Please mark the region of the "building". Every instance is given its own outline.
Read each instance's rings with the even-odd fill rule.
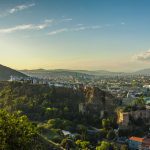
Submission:
[[[150,138],[146,138],[134,137],[130,137],[128,141],[129,149],[134,150],[150,150]]]
[[[144,85],[143,88],[150,89],[150,85]]]
[[[33,85],[34,84],[38,84],[38,80],[34,78],[32,80]]]
[[[120,126],[124,126],[124,127],[128,126],[129,122],[129,113],[127,112],[118,112],[117,115],[118,120],[117,121]]]
[[[10,80],[8,80],[12,82],[15,81],[20,81],[24,78],[15,76],[10,76]]]
[[[142,144],[142,150],[150,150],[150,138],[145,138]]]
[[[134,118],[135,120],[140,118],[148,121],[149,123],[150,119],[150,110],[148,109],[144,109],[146,110],[139,110],[126,112],[122,112],[121,110],[117,112],[117,121],[120,127],[128,127],[128,125],[130,121],[130,117]]]
[[[149,105],[150,103],[150,97],[146,97],[144,98],[143,98],[145,102],[146,105]]]
[[[134,150],[140,150],[142,148],[142,144],[144,140],[144,138],[134,137],[130,137],[128,142],[129,148],[129,149]]]
[[[76,133],[72,133],[70,132],[65,130],[61,130],[62,133],[64,137],[69,137],[74,139],[77,135],[80,135]]]

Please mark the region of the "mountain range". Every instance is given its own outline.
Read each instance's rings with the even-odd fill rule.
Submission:
[[[133,73],[135,74],[148,75],[150,75],[150,68],[148,68],[146,69],[139,70],[135,72]]]
[[[97,70],[93,71],[85,70],[76,70],[60,69],[51,70],[41,69],[37,69],[33,70],[21,70],[19,71],[30,76],[42,77],[43,76],[47,77],[50,76],[59,76],[57,75],[62,76],[60,75],[65,76],[71,76],[69,75],[75,76],[73,75],[80,76],[90,76],[88,77],[93,76],[115,76],[120,75],[124,76],[129,75],[150,75],[150,69],[144,69],[133,72],[113,72],[105,70]]]
[[[95,75],[95,76],[100,75],[115,74],[113,75],[118,74],[124,74],[124,72],[113,72],[105,70],[97,70],[93,71],[85,70],[76,70],[62,69],[47,70],[45,69],[37,69],[33,70],[20,70],[20,72],[27,73],[32,73],[30,74],[39,73],[78,73],[91,75]]]
[[[85,70],[76,70],[60,69],[48,70],[44,69],[26,70],[15,70],[0,64],[0,81],[5,80],[9,80],[11,75],[13,76],[22,77],[32,76],[42,78],[47,78],[56,76],[59,77],[69,77],[71,76],[76,77],[80,77],[84,76],[85,77],[102,76],[110,76],[123,75],[121,76],[130,75],[150,75],[150,68],[140,70],[133,72],[125,73],[127,72],[113,72],[105,70],[97,70],[93,71]]]

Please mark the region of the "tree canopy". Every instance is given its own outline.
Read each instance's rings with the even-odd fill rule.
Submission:
[[[30,149],[34,141],[33,140],[34,138],[37,134],[36,127],[29,122],[27,117],[23,115],[22,117],[19,112],[11,114],[7,112],[4,110],[0,110],[0,149],[29,149],[30,146]]]

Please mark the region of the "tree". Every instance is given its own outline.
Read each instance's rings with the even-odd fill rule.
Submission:
[[[101,139],[106,138],[107,134],[108,133],[106,129],[100,129],[100,133],[99,131],[100,135],[100,137]]]
[[[62,140],[61,145],[63,147],[67,150],[69,150],[71,148],[75,148],[75,144],[74,144],[73,140],[69,139],[70,138],[66,138]]]
[[[34,126],[29,122],[27,117],[25,116],[21,116],[20,113],[17,113],[11,114],[3,110],[0,110],[0,149],[15,149],[13,150],[23,149],[25,150],[31,148],[31,146],[33,146],[34,137],[36,137],[37,133],[35,126]]]
[[[78,140],[75,142],[79,149],[80,148],[85,150],[86,149],[88,149],[88,148],[90,144],[90,143],[91,142],[87,141]]]
[[[83,125],[79,125],[78,124],[77,129],[81,135],[82,140],[85,140],[86,139],[87,131],[87,127]]]
[[[126,145],[122,145],[120,149],[121,150],[128,150],[128,146]]]
[[[109,150],[111,148],[111,144],[109,142],[103,141],[102,141],[100,146],[98,146],[97,145],[96,150]]]
[[[103,128],[108,129],[110,128],[110,120],[108,119],[104,119],[103,118],[102,123]]]
[[[112,130],[110,130],[107,135],[107,139],[109,140],[113,140],[116,136],[114,131]]]
[[[141,106],[141,107],[145,105],[145,102],[143,98],[142,97],[137,99],[136,98],[133,102],[133,105]]]

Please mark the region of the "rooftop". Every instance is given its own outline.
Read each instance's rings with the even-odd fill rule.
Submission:
[[[136,137],[130,137],[129,140],[140,142],[143,142],[144,140],[144,138]]]

